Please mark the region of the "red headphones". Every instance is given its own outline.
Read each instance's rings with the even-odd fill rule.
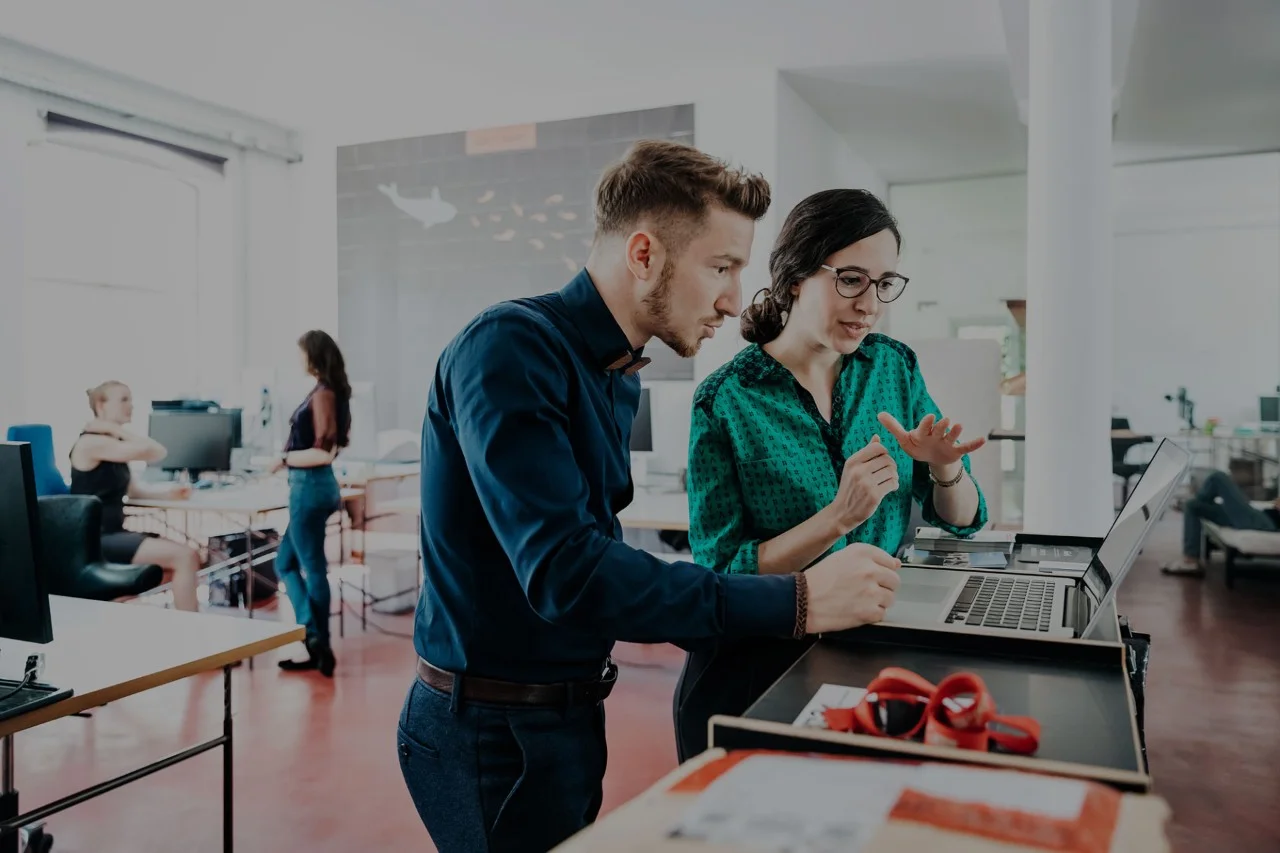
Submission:
[[[828,729],[902,739],[913,739],[923,731],[924,744],[987,751],[993,742],[1008,752],[1031,755],[1039,748],[1040,724],[1030,717],[998,715],[993,698],[982,680],[975,674],[965,672],[952,674],[935,685],[912,671],[889,666],[869,684],[861,701],[854,708],[830,708],[823,711]]]

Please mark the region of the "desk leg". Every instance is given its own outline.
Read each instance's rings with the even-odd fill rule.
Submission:
[[[6,735],[0,741],[0,821],[10,820],[19,816],[18,803],[18,793],[14,787],[14,758],[13,735]],[[0,853],[18,853],[19,834],[16,829],[10,833],[0,832]]]
[[[223,747],[223,853],[231,853],[234,845],[233,832],[233,727],[231,710],[232,706],[231,667],[224,667],[224,710],[223,733],[225,740]]]
[[[251,513],[247,519],[245,551],[246,557],[246,568],[245,572],[246,584],[246,597],[249,620],[254,618],[254,597],[255,577],[252,538],[252,534],[255,518]],[[251,655],[248,660],[249,670],[254,670],[254,659]],[[227,688],[228,694],[228,704],[230,687],[228,682]]]

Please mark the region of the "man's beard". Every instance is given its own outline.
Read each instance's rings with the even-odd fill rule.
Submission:
[[[701,346],[701,338],[690,342],[681,338],[673,325],[670,308],[670,298],[671,284],[674,274],[674,264],[668,264],[663,267],[654,290],[643,299],[647,312],[647,318],[653,330],[652,334],[683,358],[690,358],[695,356]]]

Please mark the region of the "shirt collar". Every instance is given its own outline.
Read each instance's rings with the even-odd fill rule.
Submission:
[[[758,344],[752,344],[742,351],[740,365],[742,379],[750,384],[772,381],[789,377],[791,372]],[[873,359],[864,341],[852,355],[859,360],[868,362]],[[845,369],[851,361],[847,356],[842,361],[841,372]]]
[[[651,361],[643,355],[643,347],[632,348],[625,334],[608,308],[585,267],[559,292],[568,314],[586,345],[591,356],[603,370],[624,370],[629,374],[634,373]]]

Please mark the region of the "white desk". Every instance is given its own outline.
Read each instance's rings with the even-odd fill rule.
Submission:
[[[282,477],[254,481],[245,485],[236,485],[207,489],[194,489],[188,499],[126,499],[125,508],[158,512],[178,512],[183,514],[183,528],[185,536],[188,515],[204,513],[230,517],[232,526],[245,532],[245,554],[227,563],[206,568],[199,573],[204,577],[243,561],[246,573],[247,612],[250,619],[254,618],[254,562],[265,555],[262,549],[255,552],[252,546],[254,529],[267,514],[288,509],[289,491],[287,483]],[[346,487],[339,490],[343,505],[362,496],[365,489],[358,487]],[[340,559],[345,550],[342,521],[339,517]],[[344,611],[340,608],[340,635],[344,633]],[[250,656],[249,665],[253,668],[253,660]]]
[[[144,605],[92,601],[50,596],[50,607],[55,640],[46,646],[3,640],[0,671],[12,678],[28,654],[43,652],[47,659],[43,682],[74,691],[72,696],[0,723],[0,851],[16,850],[16,834],[3,832],[39,822],[53,815],[204,752],[223,747],[223,851],[233,850],[233,751],[230,664],[304,639],[304,628],[277,622],[182,612]],[[224,668],[223,735],[26,813],[19,813],[13,738],[16,733],[201,673]]]

